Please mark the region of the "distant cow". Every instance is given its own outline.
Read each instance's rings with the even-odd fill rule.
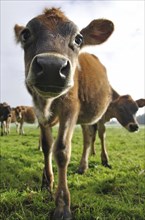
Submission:
[[[93,20],[89,25],[80,31],[76,25],[65,16],[61,10],[54,8],[46,10],[40,15],[34,18],[24,27],[16,25],[15,30],[16,38],[21,44],[24,49],[25,57],[25,80],[27,88],[32,97],[41,130],[41,138],[44,157],[44,169],[42,183],[42,187],[46,186],[51,192],[54,180],[52,166],[52,145],[58,169],[58,184],[55,201],[56,207],[53,219],[61,220],[60,219],[68,220],[72,219],[70,208],[70,195],[67,182],[67,168],[69,163],[71,152],[71,140],[76,123],[83,124],[94,124],[100,119],[106,110],[110,102],[111,96],[111,91],[105,68],[101,63],[98,58],[90,54],[86,53],[79,54],[80,49],[88,45],[96,45],[105,42],[112,33],[114,29],[114,25],[111,21],[104,19]],[[49,125],[57,116],[59,119],[59,125],[58,134],[54,145],[51,133],[51,129]]]
[[[23,127],[24,123],[34,124],[36,121],[36,115],[33,107],[29,106],[18,106],[14,108],[14,109],[16,120],[19,124],[19,134],[23,135],[24,133],[24,129]]]
[[[9,130],[10,132],[10,127],[13,122],[16,126],[16,132],[19,133],[19,130],[20,124],[21,123],[17,122],[15,111],[15,108],[13,107],[12,106],[10,114],[7,121],[8,123]]]
[[[108,107],[107,111],[105,113],[102,118],[97,122],[99,123],[92,125],[88,126],[82,125],[83,133],[84,145],[83,152],[81,160],[78,171],[80,174],[84,173],[87,168],[88,168],[88,159],[90,148],[91,146],[91,154],[95,154],[95,146],[94,146],[97,130],[98,134],[101,141],[101,155],[102,165],[111,168],[108,161],[108,156],[105,141],[105,123],[109,121],[113,118],[116,118],[120,124],[124,127],[130,132],[134,132],[138,130],[139,128],[135,115],[138,109],[145,106],[145,99],[141,99],[134,101],[130,95],[128,95],[120,96],[116,91],[112,89],[112,101]]]
[[[5,101],[4,103],[0,103],[0,115],[1,129],[1,135],[2,137],[5,133],[7,135],[9,132],[9,125],[8,121],[10,116],[11,110],[10,104],[9,106]]]

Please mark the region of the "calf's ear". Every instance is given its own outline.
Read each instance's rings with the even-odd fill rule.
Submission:
[[[19,26],[17,23],[14,27],[14,29],[16,41],[18,44],[20,41],[20,34],[24,29],[26,27],[22,26]]]
[[[95,19],[97,20],[93,20],[88,26],[81,30],[81,32],[80,32],[83,36],[84,40],[83,41],[83,45],[81,46],[97,45],[102,43],[105,42],[112,33],[114,29],[114,25],[110,20],[102,19]]]
[[[139,108],[140,106],[140,108],[145,106],[145,99],[141,98],[143,99],[140,99],[136,100],[136,102],[138,106]]]

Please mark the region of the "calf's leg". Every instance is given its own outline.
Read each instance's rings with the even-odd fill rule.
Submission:
[[[97,132],[97,123],[93,125],[90,125],[90,132],[92,132],[92,137],[91,146],[90,155],[96,155],[95,144]]]
[[[82,125],[83,139],[83,151],[79,167],[77,171],[79,174],[83,174],[88,168],[88,159],[90,151],[90,147],[92,142],[92,127],[88,125]]]
[[[69,120],[66,122],[61,122],[60,120],[60,125],[58,135],[58,137],[54,145],[54,154],[55,158],[58,168],[58,187],[56,193],[55,201],[56,207],[54,214],[54,220],[60,220],[62,219],[67,220],[71,220],[72,218],[71,212],[70,209],[70,195],[67,182],[67,169],[69,162],[71,154],[71,142],[72,136],[76,121],[74,118],[73,120]]]
[[[20,123],[19,132],[20,135],[24,135],[24,131],[23,126],[24,123],[22,123],[24,122]]]
[[[4,122],[1,122],[1,136],[5,135],[4,134]]]
[[[101,141],[101,157],[102,165],[111,169],[112,168],[110,164],[109,166],[109,160],[106,147],[105,138],[105,129],[106,131],[105,126],[103,123],[99,123],[98,128],[98,134]]]
[[[46,126],[40,125],[41,133],[41,140],[42,148],[44,156],[44,167],[42,181],[42,188],[47,188],[49,192],[51,192],[53,188],[54,176],[53,177],[52,160],[52,149],[53,141],[51,129],[49,125],[44,125]]]

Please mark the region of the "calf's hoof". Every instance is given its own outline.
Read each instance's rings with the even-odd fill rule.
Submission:
[[[108,168],[111,169],[112,169],[112,166],[106,162],[102,162],[102,164],[103,166]]]
[[[77,173],[81,175],[84,174],[86,169],[80,167],[76,170],[76,174]]]
[[[53,177],[50,177],[48,178],[44,169],[42,179],[41,190],[46,189],[47,189],[50,194],[52,193],[53,187]]]
[[[73,220],[71,212],[69,208],[67,207],[65,207],[62,209],[63,208],[59,209],[61,208],[56,208],[53,216],[53,220]]]
[[[96,154],[95,150],[94,152],[93,150],[90,154],[90,156],[95,156]]]

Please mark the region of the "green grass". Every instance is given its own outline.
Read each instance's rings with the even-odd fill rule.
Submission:
[[[68,172],[68,182],[71,195],[71,209],[75,220],[145,220],[145,170],[145,146],[145,130],[143,126],[138,133],[131,134],[124,129],[119,127],[107,127],[107,141],[110,163],[113,168],[111,170],[102,166],[100,158],[100,146],[98,137],[97,139],[97,155],[89,157],[89,168],[83,176],[75,173],[77,169],[81,155],[82,149],[82,139],[81,130],[78,126],[75,131],[72,143],[72,154]],[[39,130],[35,127],[25,127],[26,136],[21,136],[15,133],[15,128],[12,128],[11,135],[0,137],[1,153],[1,179],[0,183],[1,189],[0,220],[45,220],[52,219],[52,215],[55,207],[54,202],[47,192],[46,190],[40,191],[43,165],[43,154],[38,149]],[[56,164],[53,163],[55,178],[54,193],[57,186],[57,173]],[[53,128],[54,136],[56,135],[57,128]]]

